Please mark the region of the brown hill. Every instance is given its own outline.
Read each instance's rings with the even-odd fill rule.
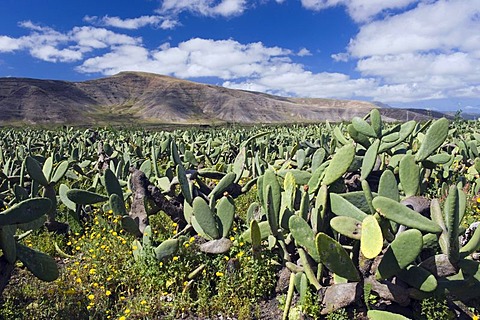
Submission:
[[[222,123],[226,122],[245,123],[284,123],[350,120],[354,115],[363,116],[377,106],[368,102],[349,100],[288,98],[241,90],[235,90],[217,86],[201,84],[160,75],[136,72],[123,72],[110,77],[82,82],[73,82],[19,78],[0,78],[0,123],[50,123],[82,125],[95,124],[108,124],[137,123],[162,124]],[[387,120],[404,120],[406,112],[398,109],[381,109]],[[419,120],[429,116],[410,110],[410,118]]]

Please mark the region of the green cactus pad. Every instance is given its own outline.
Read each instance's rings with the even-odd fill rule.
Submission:
[[[292,215],[289,220],[289,229],[297,244],[305,248],[310,256],[317,262],[321,261],[319,255],[315,242],[315,235],[314,231],[310,228],[309,224],[301,217],[296,215]]]
[[[53,169],[53,157],[49,156],[45,161],[42,168],[42,171],[47,181],[50,181]]]
[[[271,232],[275,237],[278,233],[279,223],[279,213],[275,212],[276,199],[277,198],[273,196],[272,191],[271,185],[267,185],[265,196],[266,196],[265,202],[267,213],[267,220],[269,224]]]
[[[380,138],[382,135],[382,121],[380,112],[378,109],[374,109],[370,112],[370,116],[371,126],[375,132],[377,138]]]
[[[357,220],[361,221],[368,215],[358,208],[343,197],[335,193],[331,193],[330,198],[331,208],[332,212],[339,216],[345,216],[353,218]]]
[[[365,148],[368,149],[368,148],[371,144],[368,136],[367,136],[356,130],[352,123],[347,126],[347,130],[350,136],[353,140],[361,145]]]
[[[69,162],[65,160],[65,161],[60,162],[56,168],[52,177],[51,180],[52,183],[57,183],[63,178],[67,171],[69,166]]]
[[[400,162],[399,169],[399,175],[401,184],[406,197],[414,196],[418,193],[420,185],[420,168],[415,162],[415,158],[411,155],[405,155]]]
[[[350,217],[344,216],[336,216],[330,220],[330,224],[333,229],[339,233],[349,238],[357,240],[361,240],[362,228],[362,222],[356,219]]]
[[[368,215],[363,221],[362,224],[361,240],[360,245],[360,249],[364,256],[368,259],[372,259],[376,257],[382,250],[383,244],[383,240],[382,231],[378,223],[377,219],[373,216]]]
[[[480,250],[480,228],[478,227],[477,227],[472,237],[460,250],[460,252],[461,256],[465,257],[476,251]]]
[[[261,241],[262,241],[260,228],[258,223],[254,218],[250,223],[250,231],[251,229],[250,236],[250,241],[252,244],[252,248],[256,251],[258,251],[260,249],[261,245]]]
[[[406,317],[399,314],[378,310],[368,310],[367,315],[368,319],[373,320],[408,320],[410,319]]]
[[[162,260],[169,257],[173,255],[178,251],[179,247],[179,240],[177,239],[168,239],[163,242],[157,247],[154,250],[155,256],[157,260]]]
[[[316,150],[312,157],[311,164],[311,166],[312,172],[316,172],[314,171],[324,162],[326,154],[326,152],[324,148],[320,148]]]
[[[426,232],[435,233],[442,233],[442,228],[438,224],[416,212],[401,204],[391,199],[381,196],[377,196],[372,202],[375,209],[383,216],[397,223],[404,225],[408,227],[415,228]]]
[[[399,234],[387,249],[378,266],[376,276],[377,280],[389,278],[397,274],[415,260],[420,253],[423,247],[423,242],[422,233],[418,230],[414,229],[410,229]]]
[[[434,291],[437,287],[437,281],[434,275],[425,269],[423,268],[411,265],[406,268],[398,273],[398,277],[403,281],[415,288],[425,292],[430,292]]]
[[[356,116],[357,117],[353,117],[351,122],[356,131],[357,131],[362,134],[369,137],[377,137],[377,133],[375,131],[365,120],[361,118]]]
[[[14,236],[17,229],[15,225],[6,225],[0,228],[0,248],[3,253],[3,255],[9,263],[14,264],[17,258],[16,251],[16,242]]]
[[[258,223],[259,231],[260,229],[261,240],[263,240],[267,239],[270,234],[270,227],[267,221],[262,221]],[[241,239],[246,242],[251,243],[252,236],[251,234],[252,230],[250,228],[246,230],[241,234],[240,239]]]
[[[123,199],[123,192],[117,177],[115,175],[112,170],[108,169],[106,169],[104,174],[105,182],[105,186],[108,194],[110,197],[113,193],[114,194],[118,195],[119,198]]]
[[[389,150],[393,148],[404,141],[413,131],[415,129],[416,123],[414,120],[412,120],[402,124],[398,129],[398,135],[397,139],[393,141],[387,142],[389,140],[388,137],[391,134],[397,137],[397,132],[392,132],[382,137],[382,142],[380,145],[378,153],[382,153]]]
[[[374,167],[375,164],[377,160],[378,148],[379,148],[380,140],[375,140],[371,145],[366,152],[362,162],[361,173],[361,179],[366,179]]]
[[[191,205],[185,200],[184,199],[184,204],[183,209],[185,210],[183,210],[185,221],[189,224],[191,224],[191,219],[193,215],[193,209]]]
[[[398,202],[400,200],[398,188],[398,184],[396,180],[395,176],[393,172],[389,170],[385,170],[382,174],[380,178],[378,190],[378,195],[381,196],[389,198]]]
[[[263,202],[264,208],[266,213],[268,213],[267,204],[269,196],[267,192],[267,187],[270,187],[271,191],[271,199],[270,206],[271,214],[275,217],[277,228],[278,226],[278,221],[280,212],[281,202],[281,187],[278,181],[277,176],[273,170],[268,169],[263,176],[262,183],[263,181],[262,187],[262,191],[258,194],[263,196]]]
[[[43,186],[47,186],[49,182],[48,181],[44,174],[40,165],[35,159],[30,156],[26,158],[26,165],[27,171],[31,178]]]
[[[31,198],[33,199],[28,199],[16,204],[4,211],[0,213],[0,226],[15,224],[19,224],[26,223],[30,222],[39,218],[45,214],[50,210],[51,206],[51,201],[46,198]]]
[[[180,164],[182,163],[178,164],[176,169],[177,171],[177,177],[180,184],[180,188],[185,200],[189,203],[191,204],[193,200],[192,193],[188,179],[184,168],[182,164]]]
[[[319,233],[316,237],[316,244],[318,252],[319,252],[320,262],[324,265],[331,271],[351,281],[359,281],[360,277],[358,272],[348,254],[341,244],[336,241],[327,235],[323,233]]]
[[[306,253],[302,248],[298,248],[298,252],[300,259],[300,261],[304,269],[305,274],[309,281],[316,289],[316,290],[320,290],[321,286],[316,277],[312,267]]]
[[[227,237],[228,234],[233,224],[234,217],[235,213],[235,205],[233,199],[229,196],[225,197],[222,197],[218,203],[216,207],[216,211],[218,219],[219,219],[219,223],[218,227],[222,237]]]
[[[450,186],[448,195],[444,205],[444,211],[445,223],[447,231],[448,241],[448,254],[450,261],[457,261],[459,257],[459,241],[458,243],[460,216],[460,206],[459,191],[456,185]]]
[[[135,260],[138,260],[141,256],[143,253],[143,248],[139,240],[135,239],[132,243],[132,253],[134,257]]]
[[[427,131],[419,150],[418,151],[415,156],[415,161],[420,162],[426,159],[435,151],[442,145],[447,137],[449,128],[449,122],[446,118],[442,118],[437,120],[431,125]]]
[[[440,153],[431,156],[427,158],[427,160],[432,162],[435,164],[445,164],[451,161],[452,155],[445,153]]]
[[[350,192],[338,194],[339,195],[346,200],[359,209],[365,213],[370,214],[370,210],[369,205],[367,201],[366,196],[364,191],[352,191],[354,192]],[[377,193],[372,192],[373,197],[377,196]]]
[[[286,170],[281,170],[276,173],[281,177],[285,177],[287,173],[291,173],[295,178],[296,184],[300,185],[304,185],[308,183],[312,176],[312,173],[311,173],[307,171],[296,169],[290,169]]]
[[[203,231],[211,238],[216,239],[220,237],[219,231],[216,225],[216,220],[214,215],[207,203],[201,197],[196,197],[193,201],[193,214],[197,222]]]
[[[61,184],[59,187],[59,196],[62,203],[69,209],[73,211],[77,210],[76,209],[76,204],[67,197],[67,192],[70,190],[68,186],[64,184]]]
[[[292,172],[287,172],[287,173],[284,178],[284,188],[285,192],[282,195],[282,200],[284,200],[285,204],[284,204],[287,209],[293,210],[294,207],[295,197],[297,190],[297,184],[295,178],[295,177]]]
[[[127,213],[123,199],[118,196],[118,195],[114,193],[110,195],[109,202],[110,208],[116,216],[117,215],[122,216],[127,215]]]
[[[355,146],[352,144],[347,144],[338,150],[334,155],[325,171],[324,177],[321,183],[325,185],[330,185],[342,176],[348,169],[353,161],[355,154]]]
[[[127,215],[123,215],[121,219],[121,225],[124,230],[135,236],[141,236],[142,233],[140,232],[138,224],[133,218]]]
[[[150,225],[146,226],[143,233],[142,240],[143,247],[151,246],[152,245],[152,241],[153,233]]]
[[[236,174],[234,172],[230,172],[225,175],[214,188],[209,195],[209,199],[217,198],[221,195],[222,195],[225,190],[232,184],[234,183],[236,178]]]
[[[236,157],[233,166],[233,171],[236,175],[236,181],[238,184],[238,182],[242,176],[245,167],[246,155],[246,148],[242,147]]]
[[[314,193],[318,190],[321,185],[322,180],[325,170],[326,166],[327,168],[327,163],[323,163],[323,164],[316,168],[308,182],[309,192],[309,193],[313,194]]]
[[[44,253],[35,250],[21,244],[17,242],[16,247],[17,257],[27,268],[32,274],[41,280],[49,282],[57,279],[59,275],[58,267],[54,259],[50,256]]]
[[[66,194],[68,199],[77,204],[82,205],[86,205],[93,204],[106,201],[110,199],[109,198],[103,195],[89,191],[78,189],[70,189]]]

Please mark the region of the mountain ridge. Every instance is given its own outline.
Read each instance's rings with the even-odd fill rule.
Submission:
[[[58,80],[45,80],[29,78],[0,78],[0,123],[6,124],[14,122],[37,124],[47,123],[88,125],[103,124],[145,123],[192,124],[231,123],[249,124],[262,123],[289,123],[350,120],[354,116],[363,116],[374,108],[379,108],[376,104],[364,101],[315,98],[294,98],[277,96],[264,93],[233,89],[144,72],[122,72],[113,76],[80,82],[73,82]],[[387,121],[404,120],[401,109],[380,109]],[[430,116],[410,110],[410,119],[423,120]]]

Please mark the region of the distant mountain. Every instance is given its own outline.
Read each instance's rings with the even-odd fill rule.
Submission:
[[[113,76],[84,82],[74,82],[20,78],[0,78],[0,123],[5,124],[27,123],[36,124],[48,123],[78,125],[161,124],[183,124],[242,123],[246,124],[263,123],[300,123],[305,122],[350,120],[353,116],[363,116],[378,105],[364,101],[306,98],[289,98],[254,92],[230,89],[218,86],[202,84],[161,75],[137,72],[123,72]],[[389,108],[380,108],[385,120],[390,121],[411,119],[420,120],[442,116],[441,114],[429,114],[416,109],[408,110]]]

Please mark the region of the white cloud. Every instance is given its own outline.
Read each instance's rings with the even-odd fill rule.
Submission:
[[[216,40],[195,38],[180,43],[174,47],[167,43],[163,44],[156,50],[149,52],[141,46],[121,46],[102,56],[88,59],[77,69],[81,72],[92,73],[101,73],[109,75],[128,70],[146,71],[175,76],[181,78],[215,77],[224,80],[223,85],[227,87],[293,96],[316,97],[351,97],[375,88],[377,82],[372,79],[351,79],[348,75],[337,73],[322,73],[316,74],[306,70],[303,65],[293,62],[290,57],[295,55],[292,51],[278,47],[267,47],[259,42],[255,43],[243,44],[233,40]]]
[[[318,11],[340,5],[345,6],[347,11],[352,18],[354,20],[358,22],[364,22],[372,19],[374,16],[392,9],[399,9],[404,8],[410,4],[418,2],[418,0],[301,0],[302,5],[307,9]]]
[[[363,77],[372,77],[384,84],[371,92],[367,96],[373,96],[375,100],[405,102],[417,100],[439,99],[449,97],[478,97],[478,89],[480,81],[480,0],[440,0],[423,2],[411,10],[379,20],[364,24],[357,35],[350,42],[347,48],[348,52],[331,56],[336,61],[348,56],[352,59],[357,59],[357,69]]]
[[[416,8],[406,12],[364,25],[356,36],[350,43],[348,49],[353,56],[361,58],[366,56],[409,53],[413,52],[435,50],[448,51],[454,49],[471,51],[480,49],[480,0],[466,0],[444,1],[440,0],[436,2],[421,4]]]
[[[159,27],[163,29],[169,29],[173,28],[176,24],[172,20],[163,18],[162,16],[156,15],[152,15],[148,16],[141,16],[136,18],[132,18],[122,19],[119,17],[115,17],[106,16],[102,17],[92,16],[85,16],[84,21],[92,24],[110,27],[113,27],[132,30],[141,28],[150,25],[155,27]]]
[[[6,36],[0,36],[0,52],[12,52],[17,50],[20,49],[21,45],[21,40],[13,38]]]
[[[212,0],[164,0],[158,12],[162,14],[178,15],[180,13],[186,11],[205,16],[222,16],[226,17],[239,15],[243,13],[246,8],[246,0],[221,0],[220,2]]]
[[[34,57],[41,60],[51,62],[73,62],[82,60],[85,53],[98,49],[103,49],[119,45],[133,45],[141,43],[141,39],[115,33],[104,28],[84,27],[74,27],[71,31],[64,33],[59,32],[49,27],[40,26],[29,21],[20,22],[20,26],[30,30],[30,34],[17,38],[12,38],[5,36],[0,36],[0,52],[12,52],[22,50],[26,50]]]
[[[312,55],[310,51],[308,49],[304,48],[300,49],[298,53],[297,54],[297,55],[302,57],[305,56],[310,56]]]

